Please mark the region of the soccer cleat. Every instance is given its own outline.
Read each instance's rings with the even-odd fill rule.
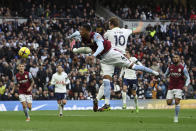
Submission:
[[[107,111],[111,110],[111,109],[110,105],[105,104],[102,108],[98,109],[98,111],[103,112],[103,111]]]
[[[96,112],[97,112],[98,108],[98,100],[95,98],[93,101],[93,111]]]
[[[174,123],[178,123],[178,117],[175,116],[174,119]]]
[[[127,105],[125,104],[123,104],[122,109],[126,109],[127,107]]]
[[[139,109],[137,105],[136,108],[136,113],[139,113]]]
[[[153,73],[156,77],[157,76],[160,74],[156,71],[152,71],[152,75]]]
[[[27,119],[26,117],[26,122],[29,122],[30,121],[30,117],[28,117]]]

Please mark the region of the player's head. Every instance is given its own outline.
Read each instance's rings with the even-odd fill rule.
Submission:
[[[82,25],[82,27],[80,29],[80,33],[82,37],[86,38],[90,36],[91,28],[92,27],[88,24],[86,24]]]
[[[25,68],[25,64],[21,63],[18,65],[18,69],[20,73],[24,73]]]
[[[111,19],[110,17],[109,24],[109,28],[111,29],[117,27],[119,27],[119,19],[116,17],[112,17]]]
[[[126,50],[126,52],[125,56],[129,58],[131,57],[130,52]]]
[[[179,65],[180,60],[180,56],[178,54],[174,54],[173,57],[173,63],[177,65],[178,63]]]
[[[61,65],[58,65],[57,67],[57,71],[59,74],[64,71],[63,70],[63,69]]]

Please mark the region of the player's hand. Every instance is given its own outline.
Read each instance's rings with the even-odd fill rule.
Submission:
[[[188,87],[186,86],[184,86],[183,89],[185,92],[188,92]]]
[[[27,92],[31,92],[32,88],[31,85],[27,90]]]
[[[13,89],[10,93],[10,94],[14,94],[14,90]]]

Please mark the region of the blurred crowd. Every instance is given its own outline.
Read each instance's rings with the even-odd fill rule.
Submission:
[[[124,19],[131,19],[150,20],[157,20],[155,21],[164,20],[175,20],[188,19],[194,17],[195,17],[195,6],[189,1],[185,1],[165,0],[164,1],[158,0],[144,0],[136,1],[128,0],[130,1],[124,0],[117,0],[110,2],[112,1],[108,0],[106,1],[102,1],[102,5],[104,6],[116,14],[120,17]]]
[[[11,2],[4,0],[3,0],[0,2],[0,17],[8,17],[8,18],[12,16],[15,17],[20,17],[27,18],[30,16],[32,16],[33,20],[35,18],[42,18],[40,17],[46,18],[50,18],[54,17],[59,18],[73,18],[77,17],[84,18],[93,18],[95,14],[94,13],[95,8],[92,0],[74,0],[70,1],[70,0],[62,2],[63,1],[57,0],[53,1],[53,0],[15,0]],[[7,5],[7,7],[5,6],[1,6],[2,5]]]
[[[18,90],[17,87],[13,94],[10,93],[14,85],[14,76],[17,72],[17,65],[21,60],[17,53],[22,46],[26,46],[31,50],[31,54],[28,59],[25,60],[26,66],[26,70],[32,73],[35,81],[32,92],[34,100],[50,100],[55,99],[54,94],[54,89],[48,87],[52,74],[56,72],[56,65],[61,64],[68,75],[71,83],[67,87],[67,93],[68,99],[82,100],[85,99],[92,99],[92,92],[97,93],[102,81],[100,62],[97,58],[94,63],[92,63],[86,59],[88,55],[80,54],[73,54],[70,48],[69,41],[65,38],[79,28],[84,23],[88,23],[93,27],[93,31],[96,31],[102,34],[107,30],[107,27],[104,20],[97,17],[94,14],[93,6],[88,2],[82,5],[84,11],[79,13],[86,17],[80,17],[77,12],[75,17],[74,12],[68,13],[70,16],[66,14],[65,15],[67,19],[59,19],[52,12],[48,18],[41,15],[41,18],[37,19],[37,12],[35,17],[32,13],[28,18],[28,21],[21,24],[17,21],[3,21],[0,25],[0,100],[18,100]],[[166,70],[168,65],[172,64],[172,55],[177,51],[181,57],[183,63],[187,68],[189,72],[191,80],[191,83],[188,88],[188,92],[184,93],[184,98],[196,98],[195,73],[193,69],[196,63],[196,21],[188,19],[188,20],[183,19],[176,22],[171,22],[170,26],[163,23],[159,23],[154,26],[148,25],[145,32],[135,35],[130,36],[127,49],[134,56],[142,62],[142,64],[162,73],[163,74]],[[149,74],[137,72],[138,80],[138,97],[141,99],[163,99],[166,95],[168,83],[168,79],[163,78],[157,79]],[[122,78],[119,78],[120,68],[116,67],[113,78],[111,94],[111,99],[121,99]],[[85,46],[85,44],[77,41],[75,47]],[[77,8],[79,8],[81,4],[77,4]],[[40,7],[36,5],[36,10]]]

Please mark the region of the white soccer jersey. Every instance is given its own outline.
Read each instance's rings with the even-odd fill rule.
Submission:
[[[70,82],[66,73],[64,72],[63,71],[60,75],[57,71],[55,74],[53,74],[51,82],[51,85],[55,85],[55,93],[66,93],[66,84],[70,84],[68,83]]]
[[[121,75],[121,77],[124,73],[124,78],[127,79],[132,79],[130,80],[137,79],[136,72],[135,70],[130,69],[126,68],[122,68]],[[141,62],[140,62],[136,59],[138,58],[132,57],[130,57],[129,61],[130,59],[131,63],[134,63],[138,65],[142,65]]]
[[[106,30],[108,31],[104,34],[104,38],[107,40],[111,41],[112,47],[112,48],[119,49],[117,50],[121,51],[121,53],[125,54],[125,52],[127,45],[128,38],[131,33],[132,35],[132,30],[130,29],[128,29],[116,27],[111,30]]]

